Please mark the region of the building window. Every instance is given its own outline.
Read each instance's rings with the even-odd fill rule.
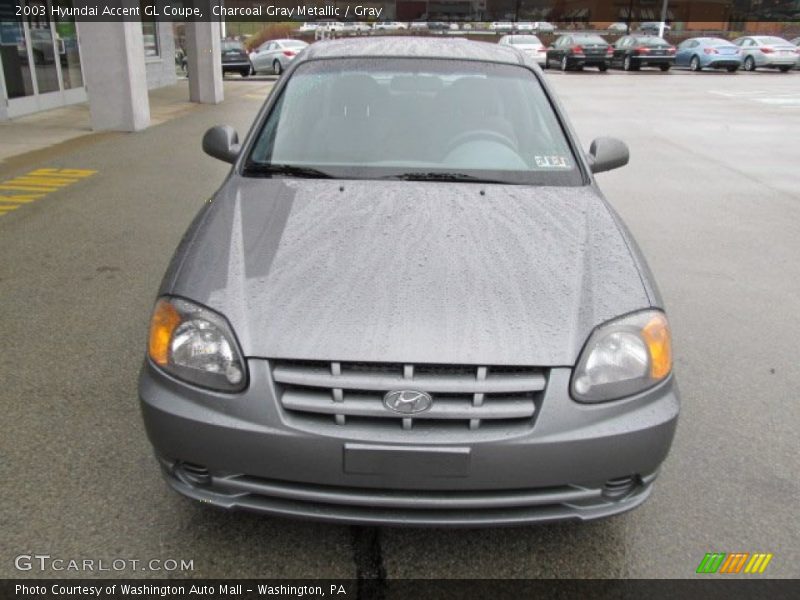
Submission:
[[[144,7],[149,3],[145,0],[140,0],[140,9],[144,48],[144,54],[146,58],[155,57],[159,57],[158,30],[157,23],[154,16],[146,16]]]

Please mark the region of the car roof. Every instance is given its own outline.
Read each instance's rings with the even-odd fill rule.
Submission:
[[[313,43],[306,49],[303,59],[307,60],[332,58],[387,57],[408,58],[453,59],[520,64],[524,62],[523,56],[515,50],[506,46],[483,42],[474,42],[461,39],[441,39],[421,37],[388,37],[383,37],[330,40]]]

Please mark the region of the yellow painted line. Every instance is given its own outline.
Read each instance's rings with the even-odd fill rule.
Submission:
[[[78,169],[59,169],[61,170],[48,171],[58,175],[76,177],[82,178],[90,176],[96,173],[96,170]]]
[[[0,185],[0,190],[19,191],[47,192],[55,191],[59,188],[48,186],[40,186],[26,185],[9,183],[5,183]]]
[[[39,199],[48,194],[68,186],[96,173],[98,171],[87,169],[72,169],[40,168],[14,178],[0,182],[0,190],[7,193],[0,193],[0,215],[5,214],[23,205]]]
[[[25,184],[42,185],[56,188],[65,186],[80,181],[77,179],[59,179],[44,177],[39,177],[21,176],[7,182],[5,183]]]
[[[96,173],[96,170],[86,169],[70,169],[48,168],[40,168],[28,173],[34,175],[43,174],[47,175],[72,176],[84,177]]]
[[[38,199],[44,196],[46,194],[16,194],[14,195],[0,195],[0,206],[2,206],[2,203],[28,203]]]

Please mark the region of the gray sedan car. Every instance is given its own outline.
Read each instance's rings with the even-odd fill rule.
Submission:
[[[740,47],[743,57],[743,67],[745,71],[752,71],[758,68],[776,68],[783,72],[789,71],[796,65],[798,58],[797,47],[793,44],[782,38],[774,36],[748,36],[736,39],[733,43]]]
[[[672,442],[680,404],[672,369],[670,329],[656,285],[633,239],[597,187],[593,174],[626,165],[629,151],[621,141],[599,137],[585,153],[535,60],[508,47],[460,40],[371,38],[314,43],[289,66],[241,143],[233,128],[218,125],[207,132],[202,143],[206,153],[234,165],[222,185],[196,217],[172,258],[155,303],[139,390],[144,423],[165,478],[181,494],[216,507],[346,523],[447,526],[507,525],[565,519],[590,520],[630,510],[645,501]]]
[[[278,39],[265,42],[258,47],[250,56],[254,72],[256,73],[269,71],[275,74],[280,75],[299,52],[309,45],[309,44],[301,40],[289,39]]]

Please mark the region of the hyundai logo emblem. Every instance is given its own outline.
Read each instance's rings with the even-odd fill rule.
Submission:
[[[432,406],[433,400],[431,396],[424,392],[413,390],[397,390],[388,392],[383,399],[384,405],[389,409],[396,412],[404,414],[413,414],[425,411]]]

